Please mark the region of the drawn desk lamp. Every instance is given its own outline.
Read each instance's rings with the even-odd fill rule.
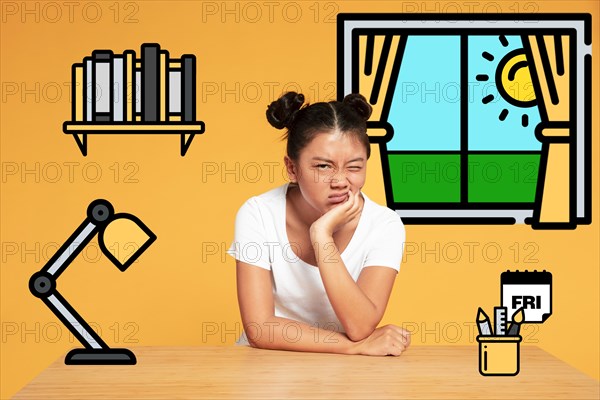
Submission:
[[[122,364],[131,365],[136,364],[136,357],[129,349],[119,348],[110,348],[56,289],[56,282],[58,278],[94,236],[98,233],[98,242],[103,254],[120,270],[125,271],[156,239],[156,235],[136,217],[130,214],[124,213],[115,214],[112,206],[107,200],[99,199],[92,202],[87,208],[87,217],[83,222],[67,240],[41,270],[32,275],[29,282],[29,288],[33,295],[41,299],[48,307],[86,348],[72,350],[66,355],[65,364]],[[135,251],[131,254],[124,254],[118,251],[118,246],[113,246],[114,252],[106,247],[106,243],[124,243],[135,245]]]

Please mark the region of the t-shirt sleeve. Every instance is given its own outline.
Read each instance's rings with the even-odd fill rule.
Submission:
[[[365,259],[364,267],[375,266],[380,266],[389,267],[399,271],[402,257],[405,239],[405,229],[401,220],[398,216],[397,218],[391,218],[379,227],[373,235],[373,241]]]
[[[265,222],[259,206],[258,202],[255,198],[251,198],[242,205],[236,216],[235,225],[234,240],[227,252],[237,260],[269,270],[271,269],[271,264],[269,258],[269,249],[265,226]]]

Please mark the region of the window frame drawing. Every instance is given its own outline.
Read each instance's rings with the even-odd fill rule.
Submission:
[[[367,124],[370,142],[379,147],[381,159],[387,206],[397,212],[407,224],[529,224],[535,229],[574,229],[578,224],[591,224],[591,124],[592,120],[591,103],[591,14],[433,14],[359,13],[338,15],[337,36],[337,64],[338,100],[347,94],[361,92],[373,106],[374,112]],[[392,102],[397,85],[407,38],[417,35],[445,35],[460,36],[461,49],[467,46],[468,38],[475,35],[517,35],[522,38],[534,79],[535,95],[541,103],[539,107],[542,120],[535,128],[535,136],[540,143],[540,161],[534,202],[469,202],[468,188],[469,182],[468,155],[473,153],[468,146],[468,121],[467,104],[461,104],[460,171],[460,201],[455,203],[447,202],[400,202],[394,199],[387,144],[394,135],[394,127],[388,120]],[[552,89],[552,74],[546,58],[548,51],[544,43],[551,45],[553,39],[556,51],[567,63],[568,92],[560,92],[562,104],[568,106],[567,120],[551,115],[555,94],[550,102],[548,86]],[[366,52],[359,47],[359,37],[379,37],[378,52],[373,57],[373,40],[367,39]],[[558,159],[568,164],[568,174],[560,174]],[[467,71],[461,70],[461,82],[468,82]],[[464,98],[467,88],[461,88],[461,103]],[[567,54],[562,54],[562,48],[568,49]],[[549,193],[560,194],[552,198]]]

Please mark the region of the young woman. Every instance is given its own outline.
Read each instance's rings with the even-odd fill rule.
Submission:
[[[304,105],[304,95],[289,91],[267,108],[267,120],[277,129],[287,128],[287,154],[284,159],[290,183],[249,199],[238,211],[235,227],[235,238],[229,252],[236,257],[238,298],[245,335],[251,346],[269,349],[373,355],[400,355],[410,343],[410,333],[399,326],[389,325],[377,328],[385,310],[401,260],[405,235],[403,223],[395,212],[372,201],[360,191],[365,182],[367,160],[371,152],[365,124],[372,110],[364,97],[358,94],[350,94],[341,102],[334,101]]]

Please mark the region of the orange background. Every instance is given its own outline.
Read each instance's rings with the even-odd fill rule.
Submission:
[[[1,295],[1,398],[9,397],[59,357],[78,344],[45,305],[30,294],[27,282],[83,220],[88,203],[97,198],[109,199],[117,211],[135,214],[157,234],[158,240],[123,274],[98,252],[95,239],[60,278],[57,286],[65,298],[97,329],[108,344],[119,348],[140,345],[231,345],[241,329],[235,291],[234,261],[224,253],[232,239],[235,212],[246,199],[283,183],[284,143],[264,119],[265,106],[284,90],[299,89],[313,102],[335,98],[336,66],[336,12],[344,12],[566,12],[587,12],[593,14],[593,47],[599,43],[598,2],[518,2],[513,0],[489,3],[360,1],[273,3],[163,1],[75,3],[73,7],[61,2],[1,2],[2,12],[0,43],[1,103]],[[524,345],[536,345],[598,380],[599,376],[599,330],[598,115],[593,113],[593,224],[570,231],[533,231],[527,226],[407,226],[407,253],[383,322],[409,326],[415,345],[476,345],[474,320],[478,305],[490,312],[499,301],[500,272],[510,269],[547,269],[553,273],[553,316],[543,324],[523,327]],[[195,138],[185,158],[180,156],[178,136],[89,136],[87,158],[81,155],[72,137],[62,134],[62,123],[70,118],[70,67],[95,49],[138,50],[144,42],[157,42],[175,58],[188,52],[197,55],[197,116],[206,123],[206,133]],[[383,205],[384,192],[379,159],[371,157],[365,193]],[[598,106],[598,58],[593,50],[593,110]]]

